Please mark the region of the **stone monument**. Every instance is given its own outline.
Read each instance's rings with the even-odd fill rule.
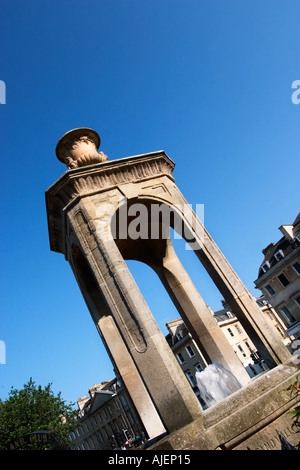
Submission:
[[[279,339],[272,326],[262,314],[254,299],[232,268],[176,185],[173,176],[174,164],[164,151],[159,151],[110,161],[103,152],[99,152],[100,137],[93,129],[80,128],[69,131],[59,141],[56,148],[57,158],[69,168],[46,192],[46,202],[51,250],[63,254],[71,267],[96,327],[114,366],[120,373],[150,438],[166,434],[153,448],[174,449],[191,449],[242,448],[264,429],[273,430],[272,426],[295,402],[284,391],[297,375],[297,363]],[[203,411],[197,399],[150,311],[126,264],[130,258],[146,263],[157,273],[208,364],[215,362],[230,371],[241,385],[240,389],[210,409]],[[214,320],[208,307],[195,287],[176,254],[170,236],[170,226],[185,238],[252,340],[269,368],[268,373],[252,381]],[[286,416],[282,422],[286,427]]]

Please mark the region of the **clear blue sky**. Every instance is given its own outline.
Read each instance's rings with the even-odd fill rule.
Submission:
[[[254,284],[262,258],[261,249],[280,238],[279,225],[292,223],[299,211],[300,106],[291,103],[292,81],[300,79],[299,21],[300,1],[256,0],[249,2],[237,0],[50,0],[2,1],[0,7],[1,80],[6,83],[6,105],[0,105],[1,202],[1,296],[0,339],[6,343],[6,364],[0,364],[0,398],[5,399],[12,386],[19,388],[32,377],[38,385],[53,382],[53,390],[70,402],[87,393],[88,387],[113,377],[112,368],[80,293],[70,268],[62,255],[50,251],[44,194],[45,190],[65,172],[66,168],[55,157],[55,146],[62,134],[75,127],[92,127],[102,138],[101,148],[111,160],[163,149],[176,164],[174,175],[177,184],[191,205],[204,204],[206,227],[250,291],[258,297]],[[138,283],[162,329],[165,322],[178,316],[150,268],[134,266],[133,271],[139,273]],[[192,252],[181,251],[184,261],[201,294],[214,310],[221,308],[221,297],[199,264],[195,265]]]

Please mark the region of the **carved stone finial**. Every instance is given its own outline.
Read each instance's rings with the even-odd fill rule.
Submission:
[[[56,146],[56,153],[57,157],[61,162],[65,163],[68,169],[71,169],[107,161],[108,157],[102,152],[96,151],[99,149],[101,141],[100,137],[96,131],[88,128],[78,128],[69,131],[61,137]]]

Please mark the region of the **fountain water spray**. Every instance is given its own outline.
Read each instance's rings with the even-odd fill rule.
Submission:
[[[220,364],[213,362],[205,368],[204,371],[196,372],[196,379],[201,398],[205,404],[205,408],[212,406],[221,401],[234,392],[241,388],[241,385],[234,375]]]

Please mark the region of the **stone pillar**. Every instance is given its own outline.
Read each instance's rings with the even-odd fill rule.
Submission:
[[[264,358],[269,367],[273,367],[278,364],[283,362],[290,358],[290,353],[280,339],[274,327],[262,313],[254,298],[246,288],[240,279],[193,210],[190,208],[185,199],[177,187],[175,187],[172,197],[174,206],[179,209],[179,217],[181,217],[184,225],[184,231],[183,235],[186,240],[191,242],[191,246],[196,255],[212,279],[222,295],[224,299],[229,305],[251,338],[253,342]],[[184,212],[180,209],[184,207]]]
[[[204,229],[205,235],[202,249],[196,251],[197,256],[213,280],[227,302],[251,338],[257,349],[260,351],[269,367],[282,363],[290,358],[290,353],[280,339],[270,321],[264,316],[255,299],[246,288],[227,260],[221,252],[206,230]]]
[[[112,213],[105,210],[99,214],[99,195],[86,198],[69,210],[68,215],[68,225],[72,228],[73,240],[78,239],[77,243],[86,261],[85,271],[79,266],[74,253],[72,264],[76,276],[91,312],[94,322],[99,326],[109,350],[120,373],[138,410],[139,407],[137,397],[141,397],[144,389],[139,387],[143,382],[152,399],[164,425],[168,432],[172,432],[191,422],[202,415],[202,409],[196,397],[151,313],[111,235],[109,228]],[[121,352],[125,346],[131,358],[131,368],[124,369],[124,357]],[[144,411],[146,430],[152,423],[147,424],[147,419],[151,414],[148,410]],[[120,345],[120,351],[112,338],[121,337],[123,341]],[[108,311],[113,319],[114,329],[108,319]],[[143,380],[138,382],[134,379],[138,376]],[[106,324],[106,330],[102,331],[102,326]],[[111,337],[108,330],[113,333]]]
[[[130,393],[131,398],[142,421],[150,439],[162,434],[166,431],[139,373],[129,352],[111,316],[107,316],[100,318],[98,325],[99,332],[113,362],[117,368],[127,389]]]
[[[171,240],[169,239],[166,244],[166,254],[162,261],[162,268],[157,272],[170,294],[174,296],[180,306],[181,315],[192,336],[208,362],[216,361],[232,372],[239,381],[242,386],[246,384],[251,380],[248,374],[213,317],[212,313],[208,306],[204,301],[178,258],[173,247]]]

